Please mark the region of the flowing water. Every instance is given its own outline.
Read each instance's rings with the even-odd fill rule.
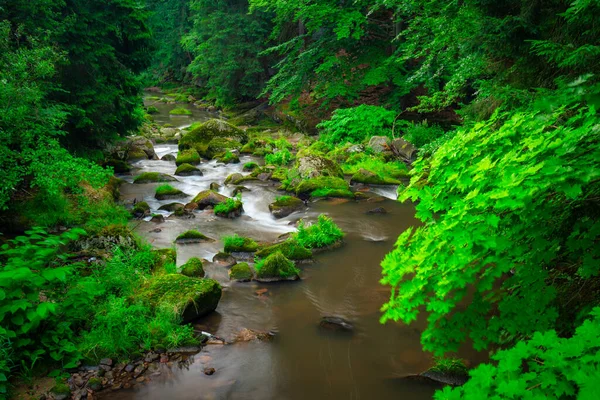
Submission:
[[[432,365],[431,357],[420,349],[420,324],[408,326],[397,323],[380,324],[380,308],[389,297],[389,289],[378,284],[381,274],[380,261],[392,248],[399,234],[416,223],[413,206],[386,199],[378,203],[339,201],[320,201],[311,203],[305,210],[276,221],[268,211],[268,204],[281,194],[271,182],[246,182],[250,191],[243,194],[245,215],[235,220],[214,217],[211,211],[197,212],[194,219],[169,218],[163,223],[139,221],[136,231],[158,248],[171,247],[177,235],[189,229],[197,229],[217,242],[177,246],[178,266],[191,257],[210,258],[223,248],[220,237],[236,233],[259,240],[272,241],[284,233],[294,231],[294,222],[301,218],[314,221],[321,212],[329,215],[346,233],[344,247],[314,256],[317,262],[301,266],[302,281],[271,284],[252,283],[229,283],[225,267],[207,267],[207,276],[219,280],[223,286],[223,295],[216,312],[198,321],[196,328],[230,340],[243,328],[276,333],[273,342],[257,341],[224,345],[209,345],[203,348],[188,368],[164,373],[149,384],[112,393],[104,397],[114,400],[158,399],[430,399],[435,388],[400,377],[421,372]],[[242,164],[224,166],[211,161],[200,164],[204,177],[180,177],[172,184],[188,194],[190,198],[177,200],[184,204],[215,181],[221,185],[228,174],[240,171],[244,162],[251,161],[252,157],[242,157]],[[155,184],[133,185],[133,176],[122,176],[127,182],[120,189],[125,200],[146,200],[155,213],[161,204],[173,203],[153,199]],[[321,317],[331,315],[341,316],[355,325],[353,335],[325,332],[318,328]],[[134,175],[142,171],[154,171],[174,174],[175,162],[143,160],[137,163]],[[176,145],[156,145],[158,156],[177,152]],[[395,188],[373,188],[382,195],[395,197]],[[365,213],[376,207],[383,207],[390,213],[382,215]],[[206,366],[216,368],[215,374],[209,377],[202,372]],[[229,196],[233,187],[222,186],[221,193]]]

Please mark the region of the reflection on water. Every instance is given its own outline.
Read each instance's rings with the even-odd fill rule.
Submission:
[[[210,258],[223,247],[220,237],[235,233],[261,240],[273,240],[283,233],[295,230],[290,223],[301,217],[313,220],[321,213],[327,213],[347,234],[342,248],[317,255],[315,263],[302,266],[302,281],[278,284],[229,283],[225,267],[214,265],[207,266],[207,275],[223,283],[224,292],[216,312],[198,321],[196,328],[230,340],[243,328],[277,332],[273,343],[252,342],[229,345],[210,345],[203,349],[189,369],[177,371],[169,378],[159,377],[149,384],[127,391],[120,391],[102,396],[108,399],[303,399],[431,399],[433,388],[398,378],[410,374],[418,373],[431,366],[431,357],[420,350],[420,330],[423,325],[380,324],[380,307],[389,297],[389,289],[379,286],[381,258],[391,250],[398,235],[415,223],[413,207],[389,199],[376,204],[369,203],[320,201],[309,205],[307,210],[276,221],[268,211],[268,205],[279,193],[274,184],[265,182],[246,182],[251,191],[243,194],[245,214],[236,220],[216,218],[211,211],[197,212],[195,219],[170,219],[161,224],[140,221],[135,229],[157,247],[171,247],[177,235],[188,229],[197,229],[218,241],[177,247],[179,266],[191,257]],[[241,171],[241,165],[252,158],[242,156],[242,164],[225,166],[210,162],[199,165],[205,176],[182,178],[172,184],[189,195],[186,202],[213,182],[222,183],[227,175]],[[160,205],[173,201],[157,201],[153,197],[156,184],[135,185],[127,183],[120,188],[124,198],[146,200],[154,213]],[[320,320],[325,315],[337,315],[349,320],[357,330],[351,335],[325,334],[317,328]],[[153,171],[174,174],[174,162],[144,160],[136,164],[137,172]],[[160,145],[155,149],[161,155],[176,151],[176,145]],[[365,213],[376,207],[384,207],[389,214],[375,215]],[[386,189],[378,188],[378,192],[395,198],[395,187]],[[204,376],[203,369],[208,366],[217,369],[213,376]],[[220,191],[228,196],[233,188],[223,187]],[[124,176],[127,182],[132,182],[133,176]],[[266,289],[265,293],[257,295],[258,289]]]

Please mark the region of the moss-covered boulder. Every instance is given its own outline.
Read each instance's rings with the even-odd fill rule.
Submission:
[[[265,247],[257,252],[256,256],[260,258],[264,258],[270,255],[275,253],[280,252],[286,257],[292,260],[308,260],[312,258],[312,254],[311,250],[306,248],[299,244],[295,239],[289,239],[281,243],[278,243]]]
[[[188,116],[192,115],[192,112],[186,108],[182,107],[177,107],[168,112],[172,115],[181,115]]]
[[[112,167],[114,172],[117,173],[129,173],[131,170],[131,165],[125,161],[116,159],[110,159],[104,163],[105,168],[106,167]]]
[[[152,270],[156,273],[161,272],[165,272],[165,267],[168,265],[176,265],[177,254],[175,249],[169,248],[165,248],[163,249],[158,249],[152,250],[152,254],[154,258],[154,262]]]
[[[158,200],[163,200],[180,198],[187,197],[187,194],[176,188],[170,185],[166,184],[167,185],[162,185],[156,188],[155,197]]]
[[[255,169],[259,168],[259,165],[255,162],[247,162],[249,163],[245,163],[243,167],[243,171],[250,172],[254,171]]]
[[[213,207],[228,200],[228,197],[220,194],[212,190],[206,190],[199,193],[191,202],[198,204],[198,209],[202,210],[210,206]]]
[[[180,176],[202,176],[203,174],[201,170],[188,163],[184,163],[180,165],[176,168],[175,175]]]
[[[240,150],[240,153],[245,154],[253,154],[256,150],[256,145],[254,142],[250,142],[245,144],[244,144]]]
[[[350,182],[351,184],[358,183],[368,184],[383,185],[396,185],[400,183],[400,181],[396,179],[388,177],[384,177],[377,174],[371,171],[361,168],[353,175]]]
[[[186,149],[188,150],[183,150],[178,153],[176,160],[176,165],[179,166],[183,164],[187,164],[196,165],[200,163],[201,159],[200,155],[197,150],[193,149]]]
[[[236,196],[244,192],[249,192],[250,190],[250,189],[244,186],[236,186],[232,192],[232,194],[231,195],[235,197]]]
[[[250,238],[236,235],[231,236],[223,237],[224,246],[224,250],[226,253],[239,252],[253,252],[257,251],[258,247],[257,242]]]
[[[198,243],[207,242],[211,242],[215,240],[208,237],[200,232],[196,230],[189,230],[179,235],[176,239],[176,243],[181,244]]]
[[[321,177],[334,177],[343,178],[343,172],[340,166],[333,161],[323,156],[311,153],[298,156],[295,167],[299,174],[301,179],[307,179]]]
[[[132,211],[132,215],[137,218],[143,218],[150,215],[150,208],[147,202],[137,202],[133,207]]]
[[[321,177],[312,178],[299,182],[295,189],[296,195],[300,195],[316,197],[328,197],[323,194],[328,192],[335,193],[342,195],[341,197],[351,197],[353,196],[349,189],[349,185],[344,179],[337,177],[319,176]]]
[[[253,273],[248,263],[243,262],[235,265],[228,272],[230,280],[234,281],[243,282],[251,281],[253,277]]]
[[[159,210],[171,212],[174,212],[178,210],[183,210],[185,205],[181,203],[173,202],[175,203],[170,203],[159,207]]]
[[[209,186],[209,189],[214,191],[218,191],[221,187],[217,182],[211,182]]]
[[[270,204],[269,205],[269,209],[275,218],[283,218],[291,214],[304,208],[304,202],[296,197],[290,196],[281,196],[276,198],[276,201]]]
[[[232,140],[240,143],[241,144],[247,142],[247,136],[245,132],[230,124],[222,120],[212,119],[191,130],[180,139],[179,144],[179,149],[185,149],[194,148],[202,152],[204,152],[208,150],[209,143],[216,138],[223,138]]]
[[[253,181],[258,180],[258,178],[252,175],[247,175],[245,176],[240,173],[233,173],[226,178],[224,183],[227,185],[232,184],[237,185],[244,182],[249,181]]]
[[[135,184],[155,183],[166,182],[170,182],[177,181],[177,179],[167,174],[156,172],[144,172],[135,178],[133,182]]]
[[[221,217],[228,218],[236,218],[242,215],[243,209],[243,204],[241,200],[237,198],[228,198],[225,202],[221,202],[214,207],[214,214]]]
[[[256,280],[263,282],[269,282],[287,280],[295,280],[299,279],[299,270],[292,261],[285,257],[282,253],[278,251],[270,255],[266,258],[256,263],[255,268],[257,273]]]
[[[176,156],[173,154],[165,154],[161,159],[162,161],[175,162],[176,160]]]
[[[154,307],[164,307],[172,310],[176,316],[181,318],[184,323],[190,322],[215,310],[221,297],[222,289],[220,285],[217,281],[210,279],[204,279],[192,278],[179,274],[167,274],[155,276],[151,279],[145,287],[140,290],[138,298]]]
[[[240,163],[240,160],[238,155],[230,151],[227,151],[227,152],[214,156],[214,159],[222,163],[229,164],[235,164]]]
[[[203,268],[203,264],[201,260],[197,257],[193,257],[188,260],[185,264],[181,266],[181,274],[190,277],[200,278],[205,276],[205,272]]]
[[[111,159],[121,160],[136,161],[144,159],[150,159],[157,160],[158,158],[154,149],[152,142],[148,139],[142,136],[137,136],[133,137],[130,137],[125,140],[110,144],[105,149],[105,153],[111,154]]]
[[[206,155],[207,158],[211,158],[217,155],[233,150],[239,150],[242,146],[240,142],[234,139],[217,137],[212,139],[208,144]]]

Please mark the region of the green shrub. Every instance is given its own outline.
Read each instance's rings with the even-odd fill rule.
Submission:
[[[293,157],[289,150],[283,149],[271,154],[265,155],[265,163],[269,165],[283,166],[287,165],[291,161]]]
[[[404,133],[403,137],[418,148],[421,148],[426,145],[444,136],[445,135],[444,131],[440,126],[436,125],[429,125],[426,120],[421,123],[414,123],[408,127],[404,129]]]
[[[342,165],[342,167],[344,174],[354,175],[362,169],[369,171],[379,176],[383,180],[396,180],[410,175],[407,167],[402,161],[391,161],[387,162],[380,157],[362,153],[358,153],[349,157]]]
[[[301,220],[298,227],[298,232],[294,235],[299,244],[309,249],[326,247],[340,241],[344,235],[343,231],[334,223],[332,219],[323,214],[318,217],[317,223],[311,225],[306,228],[304,221]]]
[[[335,110],[330,120],[322,122],[316,126],[322,130],[321,138],[323,142],[333,145],[349,142],[356,143],[360,143],[373,136],[391,136],[393,123],[397,113],[379,106],[361,105],[357,107]]]
[[[224,251],[228,253],[235,252],[253,252],[258,249],[258,245],[253,239],[245,237],[241,237],[236,234],[232,236],[226,236],[222,238],[224,245]]]
[[[177,107],[170,111],[170,114],[175,115],[192,115],[192,112],[189,110],[185,108],[181,107]]]

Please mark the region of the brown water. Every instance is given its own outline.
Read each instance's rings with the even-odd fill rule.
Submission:
[[[171,247],[176,236],[186,230],[194,228],[218,240],[214,243],[177,246],[178,266],[192,256],[209,259],[222,248],[221,236],[235,233],[261,240],[274,240],[281,234],[295,229],[290,223],[301,217],[313,221],[321,212],[329,215],[346,232],[345,245],[341,248],[317,255],[315,263],[302,266],[302,281],[275,284],[245,283],[229,283],[225,267],[208,267],[207,276],[221,281],[224,289],[217,311],[197,322],[196,328],[230,340],[243,328],[277,333],[274,341],[240,343],[228,345],[210,345],[202,349],[188,369],[168,371],[162,366],[164,373],[148,384],[134,389],[112,393],[103,398],[116,400],[129,399],[431,399],[434,388],[400,377],[421,372],[431,366],[431,357],[421,351],[419,326],[390,323],[382,326],[379,322],[381,305],[389,298],[389,290],[379,284],[381,259],[391,250],[398,235],[416,222],[413,207],[388,199],[378,203],[323,201],[310,204],[307,209],[277,221],[268,213],[268,205],[279,193],[273,184],[251,182],[246,185],[252,191],[243,195],[245,214],[237,220],[216,219],[210,211],[196,213],[194,220],[170,219],[161,224],[143,221],[135,229],[157,247]],[[250,157],[242,157],[242,164],[225,166],[210,162],[200,165],[205,176],[180,178],[174,185],[190,195],[183,203],[215,181],[221,184],[226,176],[239,170]],[[137,185],[126,183],[120,188],[124,199],[147,200],[154,211],[161,205],[172,201],[157,201],[152,197],[157,184]],[[353,335],[326,333],[318,329],[320,318],[327,315],[340,316],[352,322],[356,329]],[[144,160],[135,165],[141,171],[175,172],[173,162]],[[176,151],[176,145],[156,146],[159,156]],[[385,215],[370,215],[365,212],[381,205],[390,212]],[[392,198],[395,188],[374,188]],[[210,377],[203,374],[204,367],[213,367],[217,372]],[[228,195],[233,188],[224,187],[221,192]],[[268,289],[264,295],[256,295],[258,289]],[[124,176],[129,183],[132,176]],[[158,227],[162,232],[151,232]]]

